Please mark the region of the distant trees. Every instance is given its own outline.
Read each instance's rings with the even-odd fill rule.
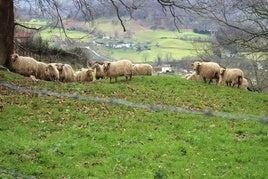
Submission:
[[[184,9],[189,15],[189,13],[206,18],[218,23],[218,27],[219,33],[218,38],[223,45],[229,45],[234,44],[238,48],[242,48],[247,51],[256,52],[268,53],[268,12],[268,5],[267,0],[243,0],[245,1],[237,0],[214,0],[210,1],[200,0],[188,1],[190,0],[182,1],[176,1],[157,0],[162,6],[164,10],[169,12],[174,18],[174,22],[180,18],[179,14],[174,10],[179,9]]]
[[[154,28],[161,27],[164,23],[166,27],[173,23],[173,27],[180,29],[182,23],[189,24],[188,21],[193,21],[197,17],[210,20],[217,23],[218,32],[217,37],[218,41],[226,47],[232,45],[238,49],[243,49],[250,52],[255,52],[268,53],[268,12],[268,5],[267,0],[213,0],[209,1],[205,0],[187,0],[183,1],[179,0],[150,0],[146,1],[142,0],[109,0],[105,1],[87,0],[64,0],[60,1],[52,0],[0,0],[0,65],[7,64],[9,57],[13,50],[14,26],[21,24],[14,22],[14,4],[22,2],[23,6],[28,6],[46,18],[56,26],[61,26],[65,32],[63,20],[66,17],[72,18],[81,17],[87,21],[92,21],[94,17],[115,15],[122,27],[123,31],[126,31],[124,16],[128,16],[132,18],[141,18],[145,19],[150,17]],[[77,9],[65,7],[71,7],[75,6]],[[151,15],[152,12],[156,15]]]

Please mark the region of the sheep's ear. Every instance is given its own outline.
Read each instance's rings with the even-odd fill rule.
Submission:
[[[225,74],[223,73],[227,70],[225,68],[221,68],[220,71],[220,75]]]
[[[191,63],[191,66],[194,66],[194,63]]]

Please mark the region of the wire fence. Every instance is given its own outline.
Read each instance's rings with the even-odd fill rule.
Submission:
[[[22,92],[26,93],[51,96],[64,98],[68,98],[81,101],[91,101],[101,103],[107,103],[115,105],[120,105],[130,107],[143,109],[153,111],[163,111],[179,113],[185,113],[197,115],[213,116],[227,119],[242,120],[250,120],[257,121],[268,124],[268,118],[265,116],[260,116],[245,114],[235,114],[223,112],[215,112],[209,109],[203,111],[191,110],[178,107],[170,106],[157,105],[153,105],[138,103],[130,102],[125,100],[113,98],[104,98],[89,96],[84,96],[75,94],[65,93],[58,93],[47,90],[48,89],[34,90],[18,86],[16,86],[6,82],[0,82],[0,86],[3,86],[17,92]]]

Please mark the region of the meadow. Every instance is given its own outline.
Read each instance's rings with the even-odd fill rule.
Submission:
[[[257,120],[240,119],[241,116],[252,116],[263,117],[268,116],[268,94],[257,93],[186,80],[178,76],[171,76],[165,75],[157,76],[135,77],[129,82],[125,82],[124,78],[120,78],[118,83],[109,83],[108,79],[84,84],[80,83],[58,83],[43,81],[35,83],[28,78],[9,72],[0,71],[0,84],[3,82],[33,90],[40,90],[40,93],[21,92],[12,90],[1,84],[0,89],[0,178],[159,178],[266,178],[268,174],[267,168],[268,164],[268,125]],[[170,106],[183,108],[191,113],[169,111],[158,109],[147,109],[122,105],[114,102],[118,99],[131,102],[136,104]],[[209,114],[197,115],[193,111],[209,110],[216,112],[221,112],[238,116],[232,119]],[[58,97],[44,94],[49,90],[57,93],[81,95],[86,98],[75,98]],[[82,100],[92,97],[104,99],[110,99],[108,103],[99,101]]]
[[[134,48],[108,48],[104,46],[97,48],[92,46],[99,54],[113,59],[118,59],[127,58],[137,62],[155,62],[158,57],[162,58],[162,62],[168,58],[173,59],[181,59],[188,56],[196,56],[197,52],[202,52],[204,48],[210,44],[208,42],[210,38],[208,35],[197,34],[189,30],[174,31],[162,30],[153,30],[148,27],[144,27],[137,22],[131,20],[127,21],[125,25],[128,31],[124,33],[121,24],[113,24],[111,19],[106,18],[104,19],[97,19],[94,23],[94,25],[87,24],[80,22],[68,22],[67,25],[73,24],[73,27],[81,27],[85,29],[95,29],[94,32],[97,32],[106,36],[115,37],[119,40],[134,44],[141,47],[141,51]],[[104,40],[96,35],[75,30],[71,30],[66,27],[66,33],[68,37],[80,43],[84,43],[90,45],[88,43],[94,40],[100,40],[104,43],[109,43],[109,40]],[[40,34],[43,40],[48,40],[50,45],[53,45],[57,39],[55,39],[56,36],[62,40],[66,40],[66,37],[62,29],[56,28],[48,28],[41,31]],[[24,25],[34,26],[38,27],[43,24],[45,26],[44,22],[31,22]],[[127,33],[131,33],[130,37],[125,37]],[[113,38],[110,42],[116,42]],[[149,47],[144,49],[144,46]]]

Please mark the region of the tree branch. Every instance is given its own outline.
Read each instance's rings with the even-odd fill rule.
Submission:
[[[117,5],[115,4],[114,0],[111,0],[112,3],[116,11],[117,17],[120,21],[122,28],[123,26],[123,31],[126,32],[126,28],[125,27],[122,19],[119,13],[119,9]]]
[[[15,26],[20,26],[27,29],[36,30],[40,30],[42,27],[37,28],[33,27],[29,27],[19,23],[15,22],[14,25]]]

